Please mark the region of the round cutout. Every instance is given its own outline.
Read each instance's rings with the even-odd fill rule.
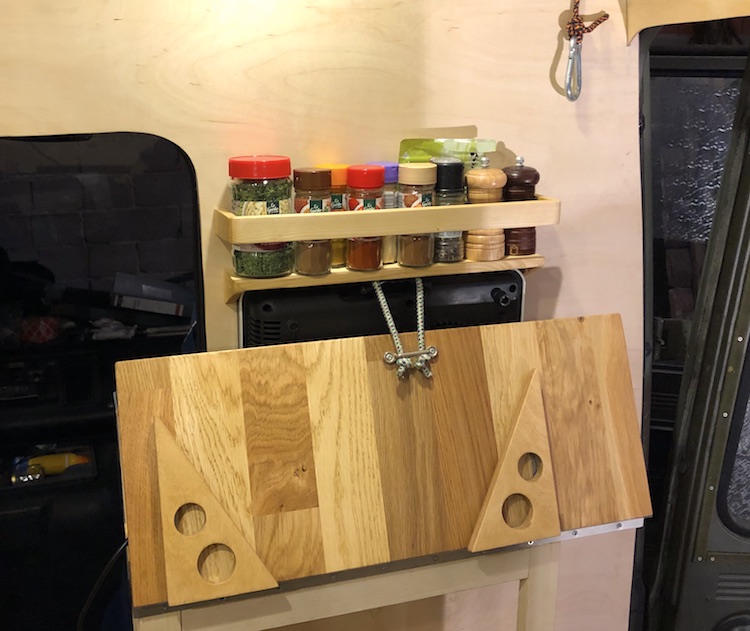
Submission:
[[[231,577],[236,565],[236,559],[232,550],[224,544],[218,543],[207,546],[200,554],[198,560],[198,570],[203,579],[214,584],[222,583]]]
[[[521,529],[527,527],[531,520],[533,510],[531,502],[525,495],[519,494],[511,494],[504,502],[502,508],[503,517],[508,526],[515,529]]]
[[[174,522],[176,529],[182,534],[186,536],[194,535],[201,531],[204,527],[206,522],[206,515],[204,510],[200,505],[193,503],[188,503],[181,506],[175,513]]]
[[[518,469],[519,473],[524,480],[531,481],[538,479],[542,472],[542,460],[538,455],[532,452],[527,452],[520,457],[518,464]]]

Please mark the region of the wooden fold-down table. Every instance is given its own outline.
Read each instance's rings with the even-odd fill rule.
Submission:
[[[146,629],[263,629],[508,581],[520,581],[519,629],[552,628],[557,544],[542,542],[597,528],[631,523],[651,513],[638,423],[619,316],[594,317],[429,331],[428,343],[439,348],[431,381],[416,373],[402,382],[382,359],[393,343],[387,335],[124,362],[117,365],[118,418],[132,592],[137,626]],[[417,345],[406,335],[406,348]]]

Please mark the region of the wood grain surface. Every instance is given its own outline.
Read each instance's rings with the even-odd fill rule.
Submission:
[[[131,542],[134,583],[154,574],[158,577],[134,588],[135,607],[167,601],[158,505],[158,488],[150,439],[155,421],[160,420],[246,540],[277,581],[467,548],[502,454],[510,453],[520,462],[514,430],[520,404],[529,387],[529,374],[537,372],[544,396],[552,466],[545,451],[546,438],[543,425],[528,433],[522,448],[541,456],[544,469],[554,473],[561,526],[566,530],[648,515],[650,506],[621,323],[618,315],[457,329],[428,332],[428,343],[439,347],[432,381],[417,373],[400,382],[381,356],[393,346],[388,335],[118,363],[117,367],[126,515]],[[541,417],[538,394],[529,400],[535,418]],[[531,531],[521,518],[516,527],[523,541]],[[511,498],[506,519],[515,520],[518,507]],[[417,347],[414,334],[403,335],[405,348]],[[484,518],[503,520],[502,510]],[[506,474],[519,478],[518,464]]]

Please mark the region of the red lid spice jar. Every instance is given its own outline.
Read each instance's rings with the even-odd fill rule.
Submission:
[[[237,215],[264,215],[287,214],[292,212],[291,200],[292,196],[291,171],[291,163],[289,157],[272,155],[253,155],[229,158],[229,174],[232,179],[231,186],[232,211]]]
[[[503,170],[508,178],[503,190],[503,201],[509,201],[536,200],[535,187],[541,176],[536,169],[524,165],[524,158],[519,156],[516,160],[515,166],[508,167]],[[534,254],[536,250],[536,228],[532,227],[506,229],[505,250],[507,256],[522,256]]]
[[[385,168],[380,165],[352,165],[347,168],[347,194],[349,211],[368,210],[379,210],[383,208],[383,199],[385,175]],[[379,269],[382,263],[382,240],[380,236],[354,237],[348,239],[346,265],[348,269],[359,271],[370,271]]]

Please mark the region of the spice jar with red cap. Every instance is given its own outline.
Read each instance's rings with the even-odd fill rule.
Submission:
[[[292,213],[292,196],[291,163],[289,157],[273,155],[253,155],[229,158],[229,174],[232,179],[231,186],[232,211],[237,215],[264,215],[287,214]]]
[[[230,185],[233,213],[243,216],[287,214],[292,212],[292,197],[291,162],[287,156],[267,155],[252,155],[229,158],[229,174],[232,179]],[[294,262],[294,255],[291,242],[233,244],[233,261],[236,275],[255,278],[268,278],[291,274]]]
[[[385,168],[380,165],[352,165],[347,168],[347,195],[349,211],[370,210],[381,210],[383,206],[383,198],[385,178]],[[368,237],[352,237],[348,239],[346,265],[348,269],[358,271],[370,271],[379,269],[382,264],[382,239],[379,235]]]
[[[503,201],[523,201],[536,199],[535,188],[541,176],[537,170],[524,164],[524,158],[518,156],[515,165],[503,169],[507,177],[507,181],[503,189]],[[507,256],[522,256],[534,254],[536,250],[536,228],[531,227],[509,229],[505,230],[505,251]]]

